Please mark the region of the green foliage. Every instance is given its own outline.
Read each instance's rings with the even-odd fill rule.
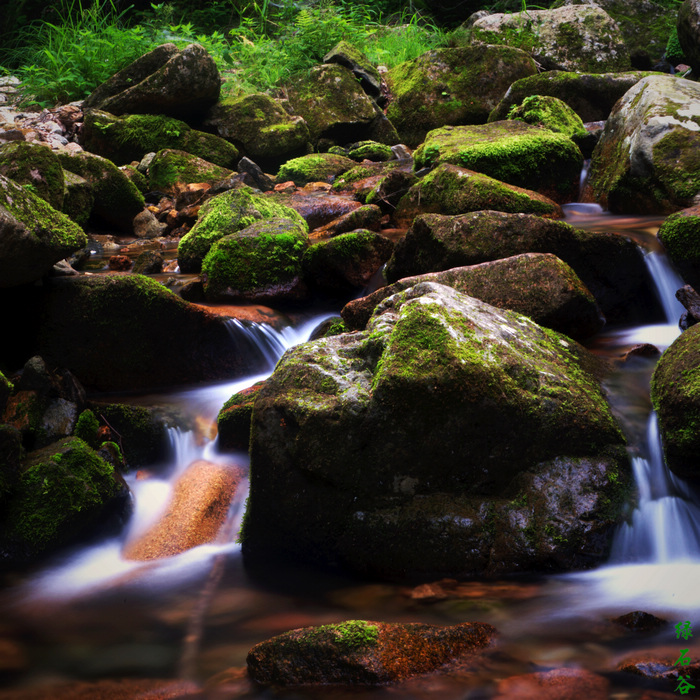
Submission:
[[[673,27],[666,46],[665,56],[668,61],[673,64],[678,64],[684,62],[685,58],[684,57],[683,50],[678,39],[677,31],[676,27]]]
[[[79,416],[74,431],[74,435],[80,438],[92,448],[98,447],[98,438],[99,422],[92,411],[86,408]]]

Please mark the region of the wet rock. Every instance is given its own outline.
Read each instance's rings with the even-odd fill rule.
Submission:
[[[133,182],[109,160],[86,152],[81,152],[73,155],[64,153],[59,154],[60,163],[64,169],[85,179],[90,185],[94,199],[93,207],[90,213],[90,218],[94,217],[127,233],[133,233],[133,221],[136,215],[142,211],[146,201]]]
[[[346,685],[381,685],[395,683],[407,678],[433,672],[458,658],[473,657],[493,645],[496,630],[488,624],[468,622],[450,627],[441,627],[418,623],[389,623],[352,620],[342,623],[294,630],[261,643],[252,648],[247,657],[248,671],[255,681],[262,684],[299,685],[341,684]]]
[[[272,200],[296,211],[307,223],[310,230],[314,230],[327,225],[336,220],[357,210],[361,207],[360,203],[342,196],[326,193],[322,197],[312,192],[296,191],[294,192],[276,192],[269,195]]]
[[[348,296],[367,286],[373,276],[389,258],[394,247],[391,241],[378,233],[365,230],[345,233],[324,241],[320,241],[308,248],[304,255],[302,263],[305,277],[312,290],[332,295]]]
[[[184,119],[202,118],[218,99],[221,85],[221,80],[215,63],[203,47],[197,44],[191,44],[181,51],[173,44],[169,43],[160,46],[141,57],[96,88],[83,103],[83,109],[99,109],[116,115],[131,114],[161,114]]]
[[[595,379],[585,369],[593,360],[575,343],[510,311],[497,309],[439,284],[420,283],[381,302],[365,331],[331,336],[287,351],[255,401],[251,437],[251,490],[242,540],[244,556],[250,566],[276,558],[310,562],[372,576],[410,578],[557,569],[588,565],[605,558],[611,532],[630,487],[629,466],[621,435]]]
[[[634,611],[618,617],[613,620],[613,622],[632,632],[653,633],[668,625],[668,622],[644,611]]]
[[[698,387],[700,362],[697,349],[700,326],[694,325],[680,335],[662,355],[654,371],[651,386],[651,398],[658,415],[659,429],[662,438],[666,463],[671,471],[681,477],[697,480],[700,476],[698,468],[697,453],[700,443],[700,394]]]
[[[245,475],[245,470],[238,465],[216,464],[200,460],[190,465],[173,487],[173,495],[162,516],[154,527],[125,544],[123,555],[126,559],[144,561],[176,555],[199,545],[215,542],[229,542],[233,533],[223,532],[232,500]]]
[[[239,162],[237,166],[239,173],[246,174],[250,180],[245,183],[251,186],[264,192],[269,191],[274,189],[274,180],[265,174],[259,166],[248,158],[244,157]]]
[[[401,142],[411,147],[418,146],[430,130],[448,125],[485,123],[489,114],[503,97],[511,83],[521,78],[535,74],[537,70],[534,61],[522,50],[506,46],[481,46],[447,49],[436,49],[392,69],[385,75],[391,96],[386,114],[398,131]]]
[[[243,376],[261,370],[261,359],[222,350],[231,347],[230,336],[221,318],[186,302],[151,278],[133,274],[126,276],[60,278],[52,279],[44,303],[42,332],[39,345],[42,356],[59,366],[68,367],[86,386],[108,390],[145,388]]]
[[[606,120],[617,101],[640,80],[651,74],[640,71],[613,73],[583,73],[567,71],[548,71],[517,80],[510,87],[507,92],[489,116],[488,121],[499,121],[507,118],[511,108],[522,103],[525,98],[536,95],[557,97],[568,105],[579,115],[583,122],[592,122]]]
[[[126,514],[129,504],[127,488],[111,467],[79,438],[66,438],[43,449],[29,454],[23,463],[19,480],[2,517],[3,525],[0,537],[0,561],[5,564],[15,564],[29,562],[96,532],[104,529],[105,524],[119,522]]]
[[[513,698],[520,700],[578,700],[583,697],[593,700],[607,700],[610,684],[607,679],[584,669],[562,668],[554,670],[512,677],[498,682],[496,692],[495,699],[502,700]]]
[[[115,271],[122,271],[122,272],[130,270],[132,266],[132,260],[128,256],[124,255],[114,255],[109,258],[108,262],[108,266],[110,270]]]
[[[256,93],[233,99],[229,98],[221,101],[211,110],[205,124],[206,128],[211,129],[220,136],[235,144],[250,158],[268,167],[277,168],[285,160],[303,155],[307,150],[310,139],[309,129],[302,117],[289,115],[283,108],[278,101],[263,93]]]
[[[296,219],[276,217],[256,221],[242,230],[224,236],[213,243],[202,263],[202,276],[205,298],[210,301],[219,301],[231,299],[265,303],[303,299],[307,293],[302,274],[302,258],[308,245],[308,230],[305,222],[297,215]]]
[[[511,185],[536,191],[559,203],[571,201],[578,192],[580,174],[584,159],[579,149],[569,137],[515,120],[510,120],[474,126],[448,126],[430,131],[414,154],[415,168],[433,167],[441,163],[449,163],[481,173]]]
[[[180,241],[178,248],[178,263],[182,272],[199,272],[203,261],[213,244],[220,239],[248,227],[256,221],[277,218],[299,223],[304,230],[308,230],[305,222],[296,211],[272,198],[257,194],[249,187],[242,185],[210,199],[201,207],[197,223]]]
[[[185,185],[192,183],[206,183],[211,184],[229,178],[234,174],[232,170],[225,168],[183,151],[172,149],[164,149],[156,154],[148,168],[149,184],[150,190],[168,193],[175,193]]]
[[[194,682],[166,679],[121,678],[117,680],[79,681],[42,684],[36,688],[17,689],[12,692],[12,700],[43,700],[49,696],[54,700],[113,700],[131,700],[137,697],[147,697],[153,700],[178,700],[189,697],[197,698],[200,694],[198,686]]]
[[[342,309],[342,316],[350,330],[364,329],[374,309],[384,299],[419,282],[433,282],[445,285],[499,308],[509,309],[528,316],[537,323],[579,340],[589,337],[603,328],[605,320],[594,298],[571,268],[553,255],[529,253],[469,267],[455,267],[446,271],[404,278],[365,297],[350,302]]]
[[[691,326],[696,324],[700,319],[700,295],[691,287],[687,285],[676,291],[676,297],[688,311],[681,316],[679,323],[681,330],[686,330]]]
[[[553,219],[562,218],[563,214],[558,204],[541,194],[501,182],[483,174],[443,162],[409,189],[407,193],[400,199],[393,217],[397,227],[409,227],[418,214],[436,212],[449,215],[454,215],[487,209],[513,213],[518,212],[529,213]]]
[[[384,163],[366,163],[352,168],[336,178],[332,188],[334,192],[351,192],[358,201],[366,202],[368,196],[394,171],[400,171],[411,179],[413,184],[416,179],[412,172],[412,160],[405,158],[402,162],[392,161]],[[402,194],[403,195],[410,185],[406,185]],[[379,203],[379,197],[376,202],[369,203]]]
[[[694,73],[700,72],[700,3],[696,0],[685,0],[681,5],[678,12],[677,25],[678,40],[688,63],[692,66]]]
[[[277,182],[293,181],[298,187],[314,182],[332,182],[338,176],[355,166],[355,162],[348,158],[331,153],[320,153],[307,155],[287,161],[280,169],[277,175]]]
[[[649,280],[642,253],[634,243],[618,235],[593,232],[576,229],[566,223],[528,214],[514,214],[490,211],[478,211],[454,217],[431,214],[417,217],[403,240],[398,243],[386,270],[387,279],[392,282],[405,277],[504,258],[523,253],[552,253],[571,266],[596,299],[608,321],[618,323],[633,323],[648,319],[650,310],[658,308],[658,303],[649,292]]]
[[[45,145],[25,142],[11,142],[0,147],[0,173],[18,183],[23,185],[40,197],[58,211],[62,210],[64,198],[64,174],[57,155]]]
[[[683,279],[692,287],[700,287],[700,234],[700,204],[682,210],[666,218],[660,226],[657,235],[673,264]]]
[[[694,198],[700,191],[700,181],[697,177],[700,148],[700,87],[694,82],[668,75],[654,75],[641,80],[619,100],[607,121],[602,135],[593,153],[584,197],[592,198],[614,213],[667,214],[695,204]]]
[[[162,254],[156,251],[144,251],[135,259],[133,271],[138,274],[157,274],[163,272],[164,259]]]
[[[312,233],[312,238],[325,238],[335,236],[359,229],[366,229],[375,231],[379,231],[382,215],[382,211],[377,205],[363,205],[337,218],[322,226],[316,228]]]
[[[232,144],[216,135],[193,129],[185,122],[158,114],[136,114],[119,117],[100,110],[87,110],[81,134],[81,143],[86,150],[109,159],[117,165],[122,165],[141,160],[148,153],[169,149],[184,151],[224,168],[232,169],[239,158],[238,150]]]
[[[0,175],[0,287],[12,287],[37,281],[50,272],[55,263],[87,245],[87,237],[81,228],[67,217],[53,208],[42,199],[5,176]]]
[[[289,102],[294,113],[302,117],[308,125],[311,142],[315,144],[322,138],[338,143],[345,143],[372,137],[372,124],[379,117],[372,101],[363,90],[351,70],[335,63],[312,67],[308,74],[286,86]]]
[[[679,666],[678,662],[683,653],[680,647],[690,645],[689,641],[680,640],[676,648],[663,647],[643,653],[632,655],[621,661],[617,665],[618,670],[653,680],[658,680],[666,682],[671,686],[676,683],[680,674],[689,679],[696,685],[700,680],[700,661],[692,658],[692,650],[687,658],[691,663]]]
[[[167,229],[167,224],[159,222],[154,215],[149,209],[145,209],[134,217],[133,224],[134,234],[137,238],[148,239],[152,239],[157,238],[163,235]]]
[[[255,398],[264,385],[264,381],[260,381],[231,396],[224,404],[217,417],[219,445],[222,449],[229,449],[248,450],[250,438],[251,417]]]
[[[557,70],[600,73],[625,71],[631,68],[629,54],[624,40],[617,25],[599,5],[570,5],[550,10],[528,10],[524,13],[496,13],[478,20],[472,26],[472,41],[484,43],[502,43],[509,32],[525,32],[532,42],[531,55],[546,70]]]

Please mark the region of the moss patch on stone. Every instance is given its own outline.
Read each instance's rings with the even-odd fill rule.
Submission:
[[[23,185],[30,187],[32,191],[59,211],[63,208],[64,192],[64,174],[58,157],[48,146],[21,141],[5,143],[0,149],[0,173]]]
[[[277,182],[293,181],[298,186],[302,186],[310,182],[324,181],[331,182],[338,176],[355,167],[356,163],[352,159],[331,153],[320,153],[318,154],[311,154],[290,160],[281,166],[277,175]]]

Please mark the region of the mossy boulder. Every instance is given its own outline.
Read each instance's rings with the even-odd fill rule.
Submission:
[[[64,174],[59,160],[56,154],[46,145],[21,141],[6,143],[0,147],[0,173],[24,186],[43,199],[58,211],[62,211],[64,198]]]
[[[364,91],[351,71],[343,66],[335,64],[314,66],[307,74],[294,80],[285,87],[293,113],[302,117],[308,125],[311,142],[315,145],[322,138],[340,144],[371,138],[373,123],[380,118],[377,107]]]
[[[568,136],[515,120],[468,126],[446,126],[429,132],[424,142],[414,154],[415,168],[432,167],[440,163],[450,163],[484,174],[506,183],[539,192],[560,203],[572,201],[577,193],[583,160],[580,150]]]
[[[221,79],[213,59],[200,44],[191,44],[180,51],[172,42],[157,47],[117,73],[95,89],[82,104],[84,109],[99,109],[116,115],[129,114],[160,114],[188,120],[202,119],[219,98]]]
[[[700,189],[700,87],[697,83],[670,75],[654,75],[642,79],[619,100],[607,121],[600,139],[593,153],[585,196],[598,202],[614,213],[667,214],[692,205]]]
[[[352,144],[346,149],[346,155],[352,159],[360,162],[367,160],[377,162],[383,162],[391,160],[394,156],[390,146],[369,140],[365,140]]]
[[[677,19],[677,33],[678,41],[685,57],[688,61],[696,74],[700,71],[700,3],[696,0],[684,0],[679,9]]]
[[[85,179],[91,187],[94,200],[93,207],[90,213],[90,218],[95,218],[126,233],[133,233],[133,218],[144,209],[145,201],[143,196],[136,186],[116,165],[106,158],[83,151],[75,154],[64,152],[59,154],[60,163],[64,169]]]
[[[231,170],[181,150],[173,149],[165,149],[158,152],[151,162],[148,171],[148,178],[149,188],[154,191],[169,192],[175,192],[180,186],[192,183],[214,183],[232,176],[235,173]]]
[[[694,325],[680,335],[662,355],[655,369],[651,384],[651,396],[653,405],[658,415],[658,421],[665,459],[670,470],[680,477],[696,481],[700,480],[700,470],[697,457],[700,446],[700,359],[698,349],[700,345],[700,325]]]
[[[382,210],[378,206],[371,204],[363,205],[351,211],[340,216],[312,232],[312,238],[322,239],[361,229],[367,229],[371,231],[379,231],[381,226]]]
[[[46,293],[39,342],[40,351],[46,361],[71,370],[86,387],[104,390],[131,390],[229,378],[262,371],[263,360],[238,353],[222,318],[184,300],[151,278],[140,275],[61,278],[55,278]]]
[[[549,218],[562,218],[563,213],[559,205],[552,200],[539,193],[510,185],[483,174],[447,163],[442,163],[411,187],[398,203],[393,218],[398,226],[410,226],[416,216],[422,213],[438,212],[451,215],[487,209],[513,213],[517,212],[530,213]]]
[[[472,41],[487,44],[501,43],[526,47],[536,61],[546,70],[558,70],[599,73],[627,71],[631,68],[629,53],[619,28],[612,18],[599,6],[586,4],[565,6],[549,10],[529,10],[521,12],[492,14],[477,20],[471,27]]]
[[[412,166],[412,160],[406,161],[395,161],[372,163],[365,163],[357,165],[338,176],[334,181],[332,187],[332,192],[352,192],[359,201],[365,201],[367,196],[379,183],[389,173],[397,169],[407,172],[411,172]]]
[[[515,214],[492,211],[478,211],[458,216],[429,214],[417,217],[403,240],[398,243],[384,273],[390,282],[406,277],[495,260],[525,253],[551,253],[570,265],[596,299],[608,321],[612,323],[639,323],[649,318],[650,311],[661,312],[651,290],[652,286],[641,251],[634,242],[616,234],[609,234],[576,229],[569,224],[528,214]]]
[[[616,73],[585,73],[553,70],[516,80],[488,117],[488,121],[498,121],[508,118],[511,109],[522,103],[525,98],[537,95],[555,97],[563,101],[577,113],[583,122],[603,121],[607,118],[618,100],[641,79],[651,74],[647,72],[635,71]]]
[[[88,539],[111,523],[113,527],[124,520],[129,508],[128,490],[111,465],[101,458],[79,438],[67,438],[46,448],[29,454],[22,464],[19,480],[12,492],[2,518],[3,526],[0,530],[0,561],[6,564],[19,564],[33,561],[81,539]]]
[[[85,114],[81,138],[82,144],[86,150],[109,159],[117,165],[124,165],[134,161],[140,161],[148,153],[169,149],[184,151],[224,168],[233,169],[238,161],[239,153],[235,146],[216,135],[193,129],[183,121],[161,115],[138,114],[119,117],[100,110],[88,110]]]
[[[507,258],[465,267],[455,267],[444,271],[404,278],[345,305],[342,315],[348,330],[363,330],[377,305],[386,298],[421,282],[433,282],[444,285],[496,307],[508,309],[524,314],[540,325],[556,330],[577,340],[583,340],[600,331],[606,321],[594,297],[568,265],[552,254],[526,253]]]
[[[497,631],[487,623],[467,622],[448,627],[443,627],[421,623],[393,623],[350,620],[340,623],[297,629],[259,643],[250,650],[247,657],[248,674],[259,684],[279,686],[339,684],[357,686],[385,685],[398,682],[411,677],[435,672],[442,667],[459,660],[464,663],[492,645]]]
[[[72,220],[80,226],[84,226],[88,221],[95,202],[95,196],[88,180],[78,175],[67,170],[64,170],[64,195],[62,211]]]
[[[218,436],[219,447],[228,450],[248,450],[250,439],[251,420],[254,402],[257,395],[264,385],[264,381],[260,381],[231,396],[224,404],[217,416]]]
[[[381,302],[365,330],[313,341],[287,351],[255,401],[251,437],[251,487],[242,540],[244,558],[250,566],[277,558],[339,568],[366,575],[407,578],[562,569],[604,561],[610,536],[631,485],[623,437],[592,371],[596,361],[574,342],[513,312],[497,309],[442,285],[422,282]]]
[[[684,281],[696,289],[700,289],[700,206],[695,206],[680,211],[667,217],[661,225],[657,235],[673,264],[680,274]]]
[[[278,167],[282,161],[305,154],[310,140],[309,128],[301,117],[289,115],[275,99],[263,93],[256,93],[233,99],[229,98],[221,101],[211,110],[204,126],[237,146],[249,157],[263,166]]]
[[[0,175],[0,287],[12,287],[37,281],[50,272],[54,264],[87,245],[87,237],[81,227],[49,205],[46,201],[7,177]]]
[[[242,230],[224,236],[213,243],[202,263],[202,279],[206,300],[213,301],[231,299],[270,303],[274,301],[291,301],[303,298],[307,295],[302,273],[302,258],[308,244],[308,228],[300,216],[294,219],[274,217],[256,221]]]
[[[345,40],[341,41],[323,57],[323,63],[339,64],[350,70],[359,82],[363,90],[371,97],[376,100],[381,97],[382,79],[378,70],[359,49]]]
[[[642,70],[648,70],[662,59],[670,35],[676,23],[676,9],[652,0],[596,0],[596,4],[609,14],[619,28],[629,52],[632,66]],[[586,4],[585,0],[565,0],[565,5]]]
[[[209,199],[200,209],[198,220],[191,230],[181,239],[178,248],[178,263],[182,272],[199,272],[204,258],[214,243],[221,238],[246,228],[258,220],[277,218],[298,222],[306,228],[304,220],[295,210],[278,202],[274,198],[260,195],[247,186],[240,186]]]
[[[304,255],[303,262],[304,276],[311,288],[330,295],[348,296],[361,290],[367,286],[373,276],[389,258],[394,248],[392,241],[378,233],[364,230],[344,233],[310,246]]]
[[[481,46],[475,47],[436,49],[392,69],[385,75],[391,98],[386,114],[398,131],[402,143],[415,148],[421,143],[428,131],[447,125],[474,124],[484,123],[514,81],[537,73],[536,65],[526,53],[518,49],[505,46]]]
[[[354,167],[356,162],[347,157],[331,153],[319,153],[307,155],[292,159],[284,163],[280,168],[277,175],[277,182],[293,181],[295,185],[302,186],[311,182],[331,182],[338,176]]]

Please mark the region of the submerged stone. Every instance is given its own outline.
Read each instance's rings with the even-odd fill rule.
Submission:
[[[350,620],[345,622],[293,630],[258,644],[251,649],[247,658],[248,672],[257,683],[279,685],[381,685],[395,683],[410,677],[431,673],[452,662],[472,658],[493,645],[496,634],[495,628],[485,623],[469,622],[447,627],[416,623],[393,623]]]
[[[497,309],[442,285],[422,282],[381,302],[364,332],[345,333],[307,343],[287,351],[255,401],[251,439],[251,489],[242,538],[244,556],[251,566],[275,557],[340,568],[365,575],[402,578],[559,569],[589,565],[605,557],[611,533],[629,488],[629,469],[622,436],[597,381],[585,368],[595,363],[576,343],[513,312]]]

